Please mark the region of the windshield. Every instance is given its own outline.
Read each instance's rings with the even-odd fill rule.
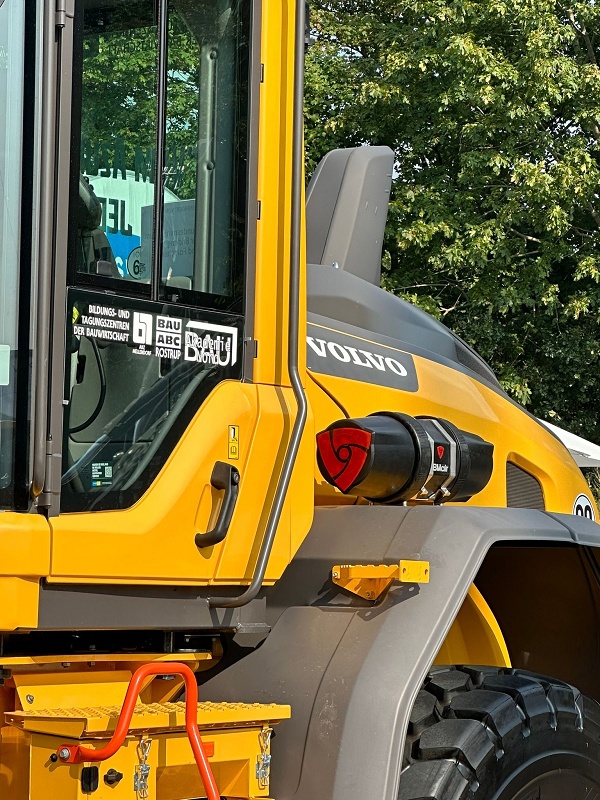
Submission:
[[[6,0],[0,7],[0,508],[11,506],[13,494],[16,418],[17,354],[19,294],[19,270],[21,239],[21,188],[23,121],[25,6],[22,0]]]

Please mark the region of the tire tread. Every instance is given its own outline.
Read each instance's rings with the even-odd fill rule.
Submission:
[[[486,800],[491,784],[495,785],[503,771],[518,768],[521,753],[532,752],[548,741],[562,742],[577,737],[585,747],[594,746],[600,761],[600,706],[567,683],[523,670],[508,667],[436,667],[427,678],[415,702],[407,734],[398,800]]]

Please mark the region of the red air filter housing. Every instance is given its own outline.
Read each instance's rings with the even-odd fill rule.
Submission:
[[[319,467],[323,473],[329,475],[334,484],[343,492],[349,491],[353,486],[362,481],[363,473],[371,467],[371,444],[373,436],[372,432],[354,425],[344,427],[331,427],[317,435]]]

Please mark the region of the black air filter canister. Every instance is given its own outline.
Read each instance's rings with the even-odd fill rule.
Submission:
[[[440,502],[446,500],[465,501],[485,487],[491,475],[493,466],[493,445],[476,435],[460,430],[446,420],[427,417],[414,418],[407,415],[390,412],[380,412],[365,418],[337,421],[317,435],[317,456],[319,468],[326,480],[344,493],[363,497],[378,503],[395,503],[413,500]]]

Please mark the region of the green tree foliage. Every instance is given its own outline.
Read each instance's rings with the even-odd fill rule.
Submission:
[[[155,150],[157,93],[156,84],[156,68],[158,40],[151,7],[144,5],[143,14],[135,4],[131,10],[126,5],[110,9],[110,13],[91,14],[83,44],[82,149],[81,165],[85,173],[125,177],[126,170],[135,173],[137,180],[153,180]],[[165,185],[181,199],[194,198],[196,183],[200,64],[200,45],[177,12],[169,15],[169,48],[166,145],[166,174]]]
[[[600,76],[599,65],[600,7],[589,0],[563,6],[551,0],[312,0],[313,40],[306,67],[307,171],[331,148],[365,143],[390,145],[397,157],[384,264],[384,286],[422,306],[466,339],[491,363],[508,392],[536,414],[600,442],[600,376],[598,371],[600,300]]]

